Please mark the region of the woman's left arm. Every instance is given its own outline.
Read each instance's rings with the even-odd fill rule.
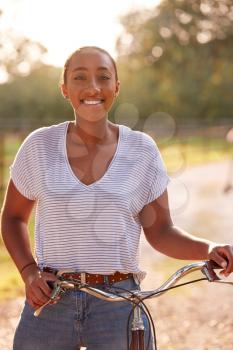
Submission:
[[[160,197],[145,206],[140,213],[140,220],[147,240],[153,248],[166,255],[174,258],[188,260],[201,260],[210,259],[214,261],[223,268],[222,273],[226,276],[233,271],[233,247],[229,244],[220,244],[194,236],[175,226],[172,221],[169,208],[168,195],[166,190]]]

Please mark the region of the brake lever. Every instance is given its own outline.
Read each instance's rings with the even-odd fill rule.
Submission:
[[[207,277],[208,281],[213,282],[215,282],[224,284],[233,285],[233,282],[231,281],[227,281],[223,280],[219,277],[217,275],[214,270],[215,269],[221,269],[223,268],[214,261],[212,260],[210,260],[205,262],[205,266],[202,268],[201,272]]]
[[[217,263],[212,260],[208,260],[210,261],[206,261],[204,266],[201,271],[206,277],[207,277],[208,281],[213,282],[222,280],[217,276],[217,275],[214,270],[215,269],[222,269],[222,267],[217,264]]]
[[[62,291],[61,285],[57,284],[55,285],[50,298],[48,301],[37,309],[35,310],[34,315],[34,316],[38,317],[45,306],[46,306],[57,297]]]
[[[67,281],[65,281],[59,280],[54,283],[54,286],[50,299],[44,304],[34,311],[34,316],[39,316],[44,307],[48,305],[60,295],[65,292],[66,289],[73,289],[75,288],[74,284]]]
[[[213,282],[217,282],[218,283],[232,285],[233,287],[233,282],[231,281],[227,281],[220,278],[218,276],[214,273],[217,278],[218,279],[214,279]],[[208,262],[211,269],[222,269],[222,267],[220,266],[215,262],[211,260]]]

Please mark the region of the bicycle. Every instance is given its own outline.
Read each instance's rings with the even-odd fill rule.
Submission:
[[[123,290],[122,292],[115,292],[111,286],[107,286],[103,289],[99,289],[88,285],[83,284],[81,280],[65,279],[63,275],[71,272],[70,271],[64,270],[58,271],[57,275],[58,279],[55,283],[51,296],[48,302],[43,305],[34,312],[34,316],[38,317],[45,306],[55,299],[60,295],[70,289],[83,291],[91,295],[109,302],[130,301],[133,305],[131,313],[133,313],[133,319],[131,325],[131,343],[129,346],[129,339],[127,348],[130,350],[145,350],[148,346],[150,339],[148,339],[147,347],[144,340],[144,331],[145,329],[141,315],[142,310],[144,311],[150,322],[153,330],[154,343],[156,348],[156,339],[154,325],[149,311],[144,302],[147,299],[157,297],[172,289],[189,284],[205,280],[212,282],[223,283],[233,285],[233,282],[223,280],[215,273],[214,269],[220,269],[222,268],[212,261],[202,261],[196,262],[184,266],[179,269],[171,276],[159,287],[155,290],[149,291],[132,290],[132,291]],[[175,284],[183,277],[197,270],[201,271],[205,277],[178,284]],[[130,313],[128,321],[131,315]]]

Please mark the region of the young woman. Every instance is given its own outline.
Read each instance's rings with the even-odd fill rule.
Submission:
[[[25,284],[26,298],[25,306],[14,338],[14,350],[69,350],[84,346],[89,350],[126,350],[126,329],[127,319],[131,306],[126,303],[108,303],[87,295],[82,292],[69,292],[56,303],[45,308],[38,319],[33,316],[34,309],[47,302],[51,294],[48,282],[56,280],[56,271],[62,269],[71,269],[85,276],[86,283],[103,286],[107,283],[127,289],[136,289],[143,275],[138,264],[138,246],[142,226],[148,242],[157,250],[172,257],[182,259],[212,259],[222,266],[224,275],[228,275],[233,269],[233,253],[231,245],[222,245],[192,236],[174,225],[170,216],[167,191],[168,177],[159,152],[153,140],[147,135],[122,125],[115,125],[108,120],[108,113],[118,94],[120,87],[115,62],[107,52],[97,47],[84,47],[74,52],[66,61],[61,88],[63,96],[68,100],[74,110],[75,120],[39,129],[31,133],[22,144],[11,168],[11,176],[2,213],[2,233],[5,244],[20,273]],[[28,235],[28,220],[34,206],[36,204],[35,238],[36,246],[36,259],[31,250]]]

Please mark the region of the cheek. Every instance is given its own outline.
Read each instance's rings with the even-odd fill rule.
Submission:
[[[79,85],[77,82],[73,81],[69,84],[68,89],[70,92],[75,92],[81,89],[80,83]]]
[[[114,85],[109,86],[106,90],[105,90],[109,97],[113,97],[114,99],[116,92],[116,86]]]
[[[71,86],[68,91],[69,96],[70,100],[73,100],[74,102],[79,100],[79,96],[80,96],[82,90],[79,87],[75,86]]]

